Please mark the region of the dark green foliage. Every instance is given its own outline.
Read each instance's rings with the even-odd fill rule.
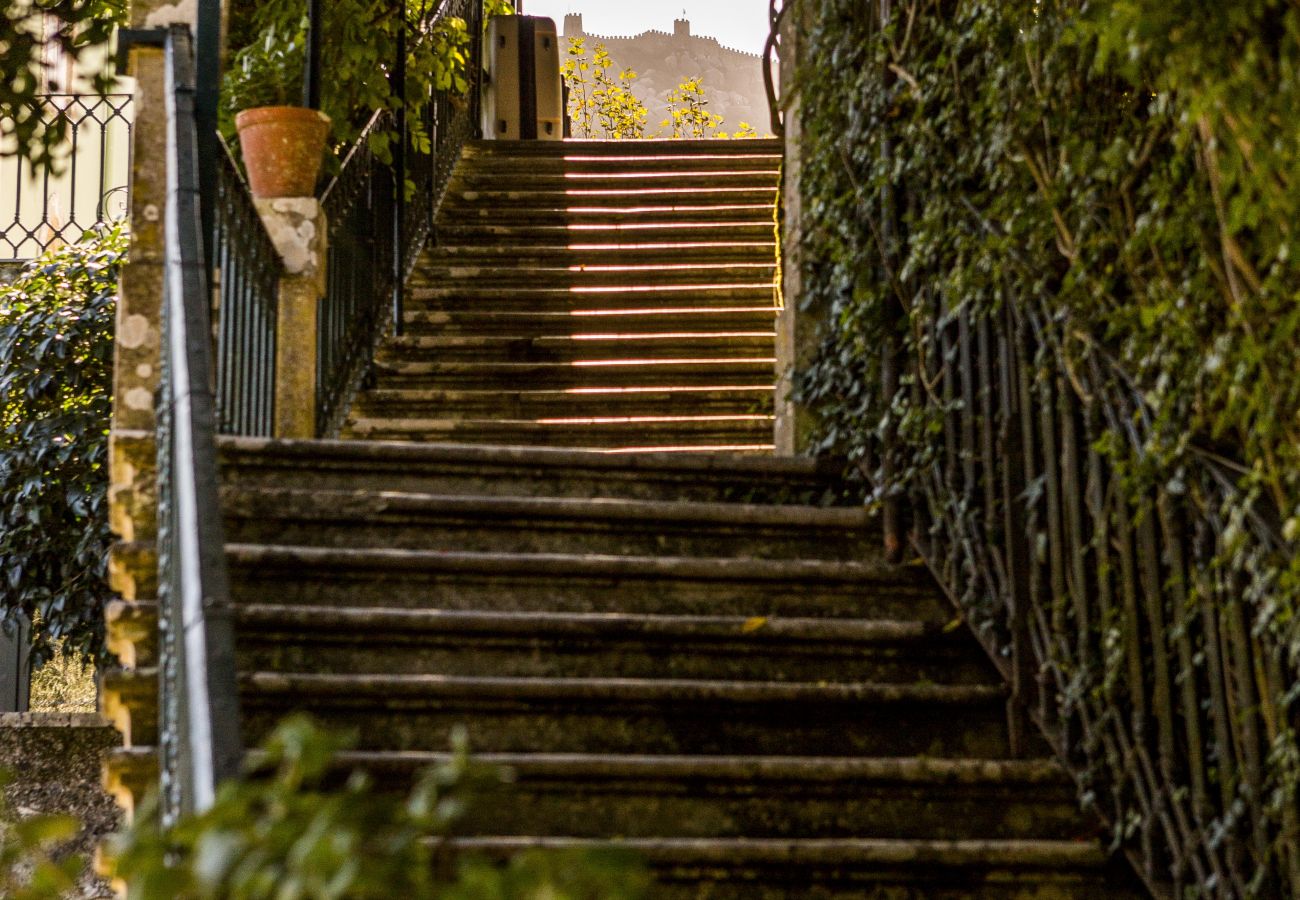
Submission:
[[[63,651],[94,659],[103,651],[103,605],[110,595],[106,579],[109,534],[107,516],[107,435],[111,410],[114,314],[117,277],[126,249],[126,237],[118,227],[95,234],[79,244],[54,250],[29,263],[12,286],[0,288],[0,573],[0,613],[7,629],[20,619],[34,619],[32,661],[38,666],[51,656],[55,640],[63,640]]]
[[[67,120],[55,119],[52,127],[44,127],[37,99],[43,88],[41,76],[50,47],[57,46],[64,54],[77,57],[87,48],[102,45],[107,42],[117,25],[125,21],[126,5],[122,0],[45,0],[39,2],[8,2],[0,13],[0,112],[0,121],[6,122],[6,136],[12,128],[12,144],[3,146],[4,152],[16,152],[39,166],[55,160],[53,153],[68,134]],[[38,28],[41,14],[54,26],[43,35]],[[102,73],[97,78],[97,89],[108,90],[108,77]]]
[[[1053,357],[1036,363],[1064,384],[1096,358],[1115,364],[1113,389],[1142,398],[1150,423],[1127,433],[1109,432],[1097,443],[1138,511],[1154,489],[1179,498],[1195,521],[1211,523],[1219,541],[1213,573],[1195,572],[1192,603],[1210,596],[1241,604],[1261,667],[1276,667],[1286,688],[1226,724],[1246,744],[1258,728],[1272,749],[1261,801],[1271,821],[1242,823],[1248,805],[1229,799],[1223,817],[1193,824],[1216,845],[1226,833],[1259,828],[1247,870],[1253,890],[1267,895],[1284,869],[1296,884],[1296,680],[1300,665],[1300,260],[1294,232],[1300,214],[1300,7],[1282,0],[1206,4],[1189,0],[919,0],[892,3],[892,20],[881,27],[875,5],[847,0],[816,0],[799,77],[805,99],[802,197],[805,306],[830,311],[828,333],[817,361],[805,373],[799,390],[815,416],[819,445],[847,454],[869,472],[878,495],[914,493],[921,479],[939,469],[944,414],[962,402],[925,377],[906,377],[893,397],[882,393],[882,347],[895,341],[905,359],[933,358],[934,319],[966,311],[975,322],[1012,304],[1035,313],[1050,333]],[[1209,452],[1224,459],[1239,481],[1227,504],[1188,475]],[[1248,535],[1247,511],[1275,509],[1282,552]],[[1109,698],[1114,672],[1069,672],[1075,693]],[[1208,679],[1200,650],[1179,678]],[[1209,893],[1235,890],[1210,875],[1195,887]],[[1236,676],[1259,686],[1273,683],[1258,670]],[[882,448],[891,434],[893,472],[887,476]],[[1239,775],[1214,771],[1230,795]],[[1132,821],[1117,823],[1117,840],[1131,835]],[[1139,623],[1113,623],[1119,638]],[[1177,610],[1173,592],[1157,601]]]
[[[425,771],[406,797],[381,793],[362,771],[344,776],[336,758],[351,742],[322,729],[305,715],[287,718],[268,739],[244,778],[223,785],[211,810],[163,829],[149,812],[138,813],[131,829],[114,839],[109,851],[116,877],[126,879],[129,900],[199,900],[203,898],[299,900],[421,898],[456,900],[637,900],[645,895],[645,877],[636,861],[614,851],[525,853],[505,866],[458,858],[446,840],[480,791],[498,784],[509,774],[471,759],[462,734],[448,760]]]
[[[375,111],[397,111],[404,104],[385,73],[392,67],[399,30],[407,28],[405,108],[409,121],[418,122],[436,90],[462,96],[468,89],[469,37],[465,20],[456,16],[431,17],[441,5],[411,0],[400,7],[380,0],[339,0],[323,5],[325,40],[322,46],[322,111],[332,119],[332,144],[345,153]],[[222,130],[233,142],[235,113],[258,106],[301,105],[308,26],[306,0],[277,0],[258,5],[239,20],[238,32],[249,36],[248,44],[234,46],[223,83]],[[395,130],[381,129],[371,134],[371,148],[385,161],[390,159]],[[428,154],[428,135],[420,128],[410,129],[413,149]],[[485,0],[486,16],[502,10],[502,0]]]

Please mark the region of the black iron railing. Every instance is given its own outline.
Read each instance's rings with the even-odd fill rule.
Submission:
[[[56,151],[54,164],[35,166],[15,156],[0,157],[0,259],[34,258],[53,245],[77,242],[96,225],[125,218],[129,205],[129,159],[133,118],[131,94],[50,94],[38,98],[33,112],[48,129],[62,122],[67,138]],[[6,130],[0,122],[0,136]]]
[[[424,106],[419,119],[377,113],[349,151],[338,175],[326,186],[321,198],[329,229],[326,294],[321,304],[318,352],[317,430],[326,437],[337,434],[350,399],[363,379],[379,337],[386,332],[400,333],[403,325],[402,289],[433,232],[433,220],[461,151],[478,127],[483,24],[481,0],[442,0],[425,20],[428,27],[447,15],[465,19],[469,39],[466,95],[439,90]],[[370,134],[376,128],[396,130],[392,164],[380,160],[371,149]],[[411,141],[412,130],[418,130],[421,141]],[[417,144],[429,152],[414,150]]]
[[[218,482],[209,288],[200,213],[198,129],[195,122],[195,77],[192,39],[186,26],[171,26],[165,40],[167,87],[167,198],[165,218],[161,367],[157,409],[159,546],[160,709],[161,761],[164,814],[167,818],[211,804],[218,781],[238,773],[242,754],[231,613]]]
[[[394,242],[395,177],[391,168],[376,157],[368,139],[374,130],[392,124],[386,114],[376,113],[344,161],[339,175],[328,186],[320,199],[329,229],[326,292],[319,309],[318,332],[317,420],[322,433],[334,433],[360,375],[386,325],[388,308],[394,289]]]
[[[885,371],[884,397],[901,390],[909,407],[936,421],[924,448],[903,439],[881,449],[902,470],[914,466],[912,540],[1013,686],[1011,720],[1023,747],[1024,729],[1037,723],[1078,778],[1082,794],[1111,824],[1142,874],[1157,893],[1181,896],[1195,888],[1217,897],[1300,896],[1300,852],[1294,763],[1282,759],[1295,744],[1297,700],[1277,701],[1300,680],[1299,660],[1287,654],[1298,638],[1296,622],[1281,633],[1261,627],[1269,597],[1249,580],[1289,553],[1264,502],[1234,521],[1226,510],[1245,507],[1236,484],[1241,473],[1211,454],[1194,451],[1175,468],[1145,482],[1123,462],[1144,457],[1151,430],[1142,396],[1101,349],[1024,298],[1003,298],[986,309],[948,308],[941,293],[919,289],[907,349],[900,343]]]
[[[213,242],[218,308],[217,414],[220,433],[254,436],[273,435],[278,288],[282,262],[263,225],[247,187],[224,144],[219,155]]]

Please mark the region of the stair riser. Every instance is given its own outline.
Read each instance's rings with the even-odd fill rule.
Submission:
[[[647,139],[614,141],[567,139],[561,142],[494,140],[472,142],[465,147],[464,156],[471,166],[482,160],[518,160],[521,165],[530,165],[535,158],[547,159],[584,160],[590,158],[624,160],[651,157],[661,160],[664,156],[691,159],[702,157],[759,155],[780,158],[782,151],[781,140],[774,138],[755,138],[739,140],[695,139]]]
[[[410,333],[399,339],[390,339],[380,349],[376,359],[382,364],[397,362],[434,363],[448,362],[495,363],[545,362],[570,364],[581,362],[682,359],[702,360],[772,358],[775,337],[773,333],[754,330],[737,334],[718,334],[702,337],[667,335],[660,337],[640,336],[633,332],[620,339],[615,337],[582,339],[570,336],[551,338],[516,336],[495,339],[482,336],[450,336],[426,337]],[[680,332],[690,332],[684,322]]]
[[[440,245],[426,252],[408,284],[417,284],[425,280],[424,267],[452,265],[518,265],[528,267],[583,265],[667,265],[676,263],[765,262],[775,260],[777,246],[772,240],[728,243],[703,241],[683,241],[679,243],[622,241],[607,244],[585,241],[575,243],[581,246],[538,247],[534,244],[502,242],[486,245],[479,243]]]
[[[563,834],[578,837],[624,836],[629,837],[796,837],[813,833],[828,837],[873,835],[934,840],[1035,838],[1092,839],[1095,835],[1082,828],[1073,794],[1065,788],[1033,788],[1022,785],[930,786],[842,782],[827,785],[799,782],[782,784],[715,782],[696,780],[667,783],[608,783],[597,780],[534,779],[525,774],[502,792],[497,803],[490,792],[458,830],[463,835]]]
[[[666,264],[640,263],[624,266],[615,263],[603,264],[614,268],[551,266],[534,268],[501,264],[478,266],[471,264],[425,267],[419,280],[409,284],[409,289],[417,295],[426,290],[495,289],[524,289],[583,290],[595,287],[619,287],[683,285],[736,284],[773,285],[776,269],[770,256],[741,262],[696,262],[674,261]]]
[[[583,315],[531,311],[507,312],[477,311],[464,309],[442,312],[405,312],[406,333],[410,335],[464,336],[517,335],[552,336],[562,338],[577,335],[617,332],[627,333],[704,332],[742,332],[773,328],[778,310],[770,303],[751,308],[723,308],[688,310],[634,311],[620,315],[609,315],[593,312]]]
[[[773,449],[772,424],[770,420],[735,423],[689,422],[661,423],[602,423],[589,425],[539,424],[526,422],[475,420],[457,422],[446,420],[384,422],[380,420],[363,420],[348,426],[342,436],[355,439],[498,444],[514,446],[591,449],[612,452],[653,452],[680,449],[694,452],[719,448],[730,448],[735,452],[752,452],[770,455]]]
[[[665,222],[663,213],[656,211],[586,214],[563,210],[494,214],[490,217],[463,211],[453,220],[444,220],[435,226],[437,243],[498,242],[529,242],[537,246],[566,248],[576,244],[637,241],[648,242],[670,238],[680,240],[771,240],[776,226],[762,209],[702,210],[692,214],[674,213],[674,222]],[[479,221],[496,215],[509,216],[499,222]]]
[[[780,643],[757,640],[653,642],[583,636],[532,638],[526,636],[461,634],[393,634],[366,629],[365,635],[240,625],[238,636],[241,671],[378,672],[397,674],[441,673],[467,676],[676,678],[738,680],[753,678],[784,682],[854,681],[880,683],[990,684],[996,676],[985,659],[935,640],[893,645],[818,642]]]
[[[658,364],[639,366],[574,366],[566,364],[476,363],[464,365],[388,362],[377,364],[375,387],[379,390],[484,390],[515,391],[524,383],[534,390],[564,390],[574,388],[617,387],[667,387],[727,385],[762,388],[770,393],[774,382],[774,364],[763,361],[752,363],[728,361],[718,364]],[[583,415],[613,415],[605,410],[604,398],[589,396],[585,401]],[[439,415],[436,409],[409,418],[431,418]],[[706,411],[696,408],[686,412],[700,414]]]
[[[724,155],[656,159],[600,158],[575,159],[496,157],[481,155],[468,159],[462,169],[466,177],[517,176],[522,170],[540,176],[557,177],[567,175],[629,175],[669,171],[695,174],[747,170],[759,171],[769,174],[779,174],[781,160],[779,155],[749,154],[728,154]]]
[[[293,696],[269,696],[245,689],[241,694],[250,741],[260,740],[281,716],[295,710],[307,711],[338,726],[355,730],[359,737],[358,749],[427,750],[449,746],[453,730],[466,725],[472,746],[482,752],[536,752],[726,754],[742,752],[762,755],[893,756],[959,754],[1005,757],[1009,752],[1005,736],[1005,710],[1001,702],[960,705],[908,703],[820,703],[804,700],[794,703],[726,704],[711,703],[621,704],[593,700],[492,702],[481,699],[425,701],[377,696],[315,697],[296,690]]]
[[[291,518],[296,511],[241,507],[237,500],[225,500],[227,539],[243,543],[284,543],[299,546],[332,547],[377,547],[419,550],[442,549],[476,552],[542,553],[582,553],[606,555],[743,556],[772,559],[818,558],[869,561],[880,556],[875,542],[829,530],[805,532],[748,525],[731,528],[701,523],[645,522],[597,522],[494,518],[431,512],[417,516],[375,514],[365,520],[343,516],[331,521],[320,519]]]
[[[814,478],[764,481],[738,476],[693,477],[645,469],[640,470],[562,469],[556,472],[528,467],[483,466],[475,470],[449,465],[445,467],[376,460],[364,468],[343,462],[301,466],[287,465],[259,465],[243,460],[237,462],[227,459],[223,466],[223,483],[239,489],[381,490],[432,493],[469,493],[484,496],[608,497],[630,499],[681,500],[701,502],[755,502],[816,503],[830,494],[830,484]]]
[[[231,561],[232,593],[237,602],[476,610],[597,613],[613,612],[672,615],[813,616],[912,619],[943,625],[953,617],[950,606],[926,583],[819,583],[809,579],[793,581],[666,578],[633,575],[587,576],[576,574],[531,574],[486,571],[472,572],[429,568],[411,571],[300,564],[275,565],[264,562],[247,564]]]
[[[710,189],[688,188],[675,189],[656,186],[634,188],[626,186],[612,188],[582,187],[548,189],[540,188],[516,190],[487,188],[468,190],[452,188],[447,193],[443,209],[449,217],[469,209],[490,212],[506,207],[516,210],[626,209],[646,206],[673,207],[675,216],[678,209],[696,209],[730,205],[766,205],[771,207],[775,200],[775,186],[743,184]]]
[[[522,395],[491,389],[485,385],[474,385],[481,390],[437,391],[412,390],[407,384],[399,391],[373,391],[363,394],[354,406],[353,414],[359,418],[419,418],[437,416],[514,419],[588,416],[595,406],[603,416],[658,416],[771,414],[773,407],[770,383],[757,388],[724,392],[711,392],[706,389],[668,393],[610,393],[602,394],[554,392]]]
[[[602,235],[597,239],[608,239],[625,229],[670,234],[675,238],[687,238],[695,229],[681,226],[706,225],[702,232],[725,233],[729,239],[771,239],[776,229],[776,216],[766,204],[738,196],[715,203],[684,203],[673,200],[648,198],[646,203],[606,205],[582,202],[581,197],[569,202],[546,202],[545,198],[534,204],[511,202],[485,206],[478,204],[448,205],[438,228],[438,235],[484,234],[481,229],[534,229],[544,225],[564,233],[564,245],[587,242],[591,234]]]
[[[571,289],[528,287],[516,290],[475,286],[423,288],[414,290],[408,296],[406,308],[411,311],[426,309],[463,309],[468,306],[483,310],[503,311],[520,310],[552,311],[653,309],[679,307],[692,308],[744,305],[750,306],[771,305],[775,308],[775,292],[771,286],[760,281],[729,283],[704,281],[665,287],[647,285],[637,289],[607,289],[582,286]]]
[[[1078,873],[981,867],[951,871],[924,865],[890,867],[854,868],[850,863],[823,868],[786,864],[770,867],[675,867],[667,865],[652,867],[655,900],[786,900],[1104,900],[1136,900],[1137,895],[1086,870]]]
[[[745,188],[766,193],[769,202],[774,202],[780,175],[773,167],[755,168],[741,162],[708,171],[695,171],[688,168],[670,169],[665,166],[653,167],[631,172],[506,172],[499,168],[492,170],[468,169],[452,179],[450,190],[454,195],[467,192],[518,193],[546,192],[629,191],[635,192],[656,189],[694,189],[687,196],[707,196],[721,189]]]

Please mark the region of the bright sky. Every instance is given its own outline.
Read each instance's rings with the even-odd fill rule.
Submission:
[[[674,19],[681,17],[684,9],[693,34],[718,38],[724,46],[761,54],[767,35],[768,0],[523,0],[523,11],[529,15],[546,16],[554,19],[558,30],[562,33],[565,12],[582,13],[584,30],[589,33],[612,35],[637,35],[651,28],[672,33]]]

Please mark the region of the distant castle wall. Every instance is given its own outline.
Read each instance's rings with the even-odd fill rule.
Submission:
[[[633,70],[637,75],[631,90],[648,107],[648,133],[661,130],[660,122],[668,116],[666,95],[686,79],[700,76],[708,101],[708,110],[724,118],[723,131],[734,131],[744,122],[751,124],[761,135],[770,131],[770,118],[762,74],[762,59],[759,55],[722,46],[716,38],[692,35],[689,19],[675,19],[673,33],[651,30],[635,36],[611,36],[585,33],[582,22],[582,14],[565,15],[563,33],[566,38],[581,37],[586,39],[589,52],[595,44],[603,45],[617,66]]]

